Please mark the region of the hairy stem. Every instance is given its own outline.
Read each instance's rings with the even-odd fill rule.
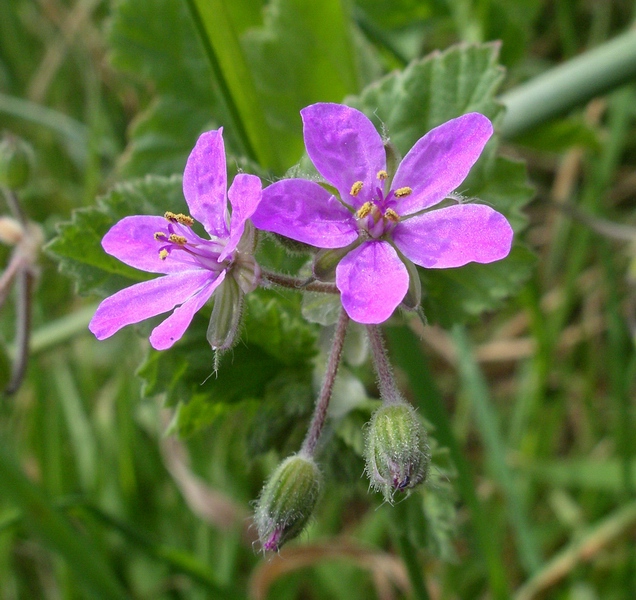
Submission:
[[[309,457],[313,457],[325,420],[327,411],[340,361],[348,324],[349,318],[345,310],[341,308],[341,311],[334,335],[332,346],[321,390],[315,407],[313,416],[306,436],[301,448],[300,453]]]
[[[374,365],[378,379],[378,385],[381,398],[385,404],[403,403],[404,400],[397,387],[384,342],[383,336],[379,326],[375,325],[368,325],[367,332],[371,347]]]
[[[339,292],[335,284],[312,280],[300,279],[295,277],[272,272],[266,270],[262,270],[262,277],[269,282],[280,286],[298,290],[325,293],[338,294]]]

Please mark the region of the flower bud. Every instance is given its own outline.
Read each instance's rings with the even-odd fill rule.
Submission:
[[[365,444],[366,471],[373,487],[384,494],[385,500],[392,503],[395,492],[404,492],[425,481],[429,471],[430,457],[426,432],[413,407],[406,403],[384,404],[373,414],[368,426]]]
[[[300,534],[309,520],[318,498],[322,483],[322,476],[315,462],[309,457],[298,454],[287,458],[277,467],[264,486],[256,507],[255,520],[262,549],[268,551],[278,551],[284,543]]]
[[[226,277],[213,296],[214,304],[206,335],[208,341],[213,349],[222,351],[232,348],[236,341],[242,311],[244,295],[234,277]]]
[[[32,153],[30,146],[20,139],[8,134],[0,143],[0,184],[14,190],[21,188],[28,182],[31,167]]]

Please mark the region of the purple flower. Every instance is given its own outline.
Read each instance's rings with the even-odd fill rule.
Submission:
[[[174,309],[173,313],[152,331],[149,342],[157,350],[167,349],[181,338],[195,314],[216,291],[217,304],[225,297],[242,300],[242,294],[253,290],[258,284],[260,271],[251,254],[253,247],[253,227],[247,221],[253,214],[261,198],[261,182],[255,175],[237,174],[227,194],[226,161],[222,133],[220,129],[202,134],[188,159],[183,178],[184,195],[192,216],[167,212],[163,216],[132,216],[124,218],[112,227],[102,240],[104,250],[126,264],[147,272],[164,274],[164,276],[133,285],[105,299],[99,306],[88,327],[98,339],[105,339],[123,327]],[[211,239],[203,239],[191,229],[195,219],[202,223]],[[228,197],[232,208],[231,218],[228,211]],[[237,293],[222,293],[226,288]]]
[[[387,159],[383,140],[369,119],[359,111],[343,105],[318,103],[301,110],[307,152],[320,174],[337,192],[330,191],[316,182],[302,179],[287,179],[276,182],[263,191],[263,199],[253,217],[255,226],[323,249],[350,248],[336,266],[336,281],[344,308],[352,319],[362,323],[380,323],[386,320],[405,297],[409,287],[409,275],[403,257],[425,268],[447,268],[461,266],[471,261],[487,263],[504,258],[510,251],[513,231],[504,216],[486,205],[459,203],[434,210],[429,209],[450,196],[467,175],[492,134],[492,124],[480,113],[470,113],[442,124],[422,137],[402,160],[392,178],[387,171]]]

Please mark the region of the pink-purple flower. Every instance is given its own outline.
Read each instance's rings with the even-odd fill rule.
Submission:
[[[309,179],[284,179],[263,189],[263,198],[253,217],[255,226],[324,249],[345,248],[349,249],[336,266],[335,279],[344,308],[351,318],[361,323],[380,323],[388,319],[405,297],[409,288],[409,273],[403,257],[424,268],[449,268],[462,266],[469,262],[487,263],[504,258],[510,252],[512,229],[504,216],[484,204],[460,202],[430,210],[447,198],[459,198],[452,193],[463,181],[480,155],[493,130],[490,121],[480,113],[469,113],[438,126],[419,140],[402,160],[394,174],[388,172],[384,142],[371,121],[358,110],[340,104],[318,103],[301,110],[307,152],[319,173],[336,192]]]
[[[165,275],[129,287],[105,299],[99,306],[88,327],[99,340],[107,338],[123,327],[172,310],[172,314],[155,328],[150,337],[151,346],[159,350],[167,349],[181,338],[196,313],[216,291],[216,297],[242,298],[242,294],[251,291],[258,285],[260,270],[252,255],[254,240],[253,227],[248,222],[261,200],[261,182],[255,175],[238,174],[228,191],[225,153],[222,133],[221,129],[202,134],[188,159],[183,178],[183,191],[191,215],[166,212],[164,216],[129,216],[116,223],[104,237],[102,243],[104,250],[126,264],[144,271]],[[195,219],[202,224],[211,239],[201,238],[193,229]],[[231,287],[236,293],[223,294],[224,287]],[[228,197],[232,209],[231,216],[228,210]],[[235,331],[227,331],[231,338]]]

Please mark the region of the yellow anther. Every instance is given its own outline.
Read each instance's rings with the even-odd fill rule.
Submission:
[[[384,216],[387,220],[397,223],[400,219],[399,215],[392,209],[390,208],[385,211]]]
[[[159,253],[159,256],[161,260],[165,260],[168,256],[169,254],[167,250],[166,249],[162,249]]]
[[[180,213],[174,213],[170,211],[164,212],[164,218],[171,222],[175,223],[179,223],[188,226],[192,226],[194,223],[194,219],[187,215]]]
[[[353,184],[351,188],[350,195],[354,196],[354,197],[358,195],[363,186],[363,182],[362,181],[358,181]]]
[[[377,174],[377,179],[381,180],[385,180],[388,178],[388,174],[386,170],[380,170]]]
[[[171,234],[168,238],[169,241],[176,244],[180,245],[184,245],[188,242],[186,237],[175,234]]]
[[[191,227],[194,223],[194,219],[191,217],[187,215],[179,213],[179,214],[175,215],[177,222],[184,225]]]
[[[394,196],[398,198],[406,197],[412,193],[412,188],[408,187],[402,187],[394,191]]]
[[[165,233],[161,232],[155,232],[154,235],[154,239],[157,241],[159,241],[163,240],[167,237]]]
[[[372,202],[368,201],[360,207],[356,213],[357,218],[363,218],[369,215],[371,212],[374,206]]]

